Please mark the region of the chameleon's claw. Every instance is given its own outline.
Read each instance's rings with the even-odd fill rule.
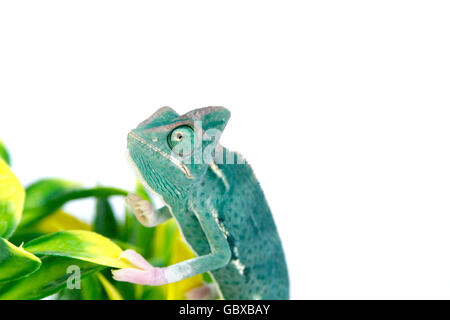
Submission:
[[[146,285],[159,285],[166,284],[167,280],[164,273],[164,269],[160,268],[154,267],[150,264],[139,254],[133,250],[125,250],[119,258],[125,259],[134,265],[142,269],[132,268],[128,268],[117,270],[112,271],[113,278],[118,281],[122,281],[129,282],[137,284]]]
[[[141,224],[148,227],[153,226],[155,218],[155,213],[154,209],[152,205],[149,201],[143,199],[139,196],[135,194],[129,194],[126,198],[126,202],[131,208],[136,217]]]

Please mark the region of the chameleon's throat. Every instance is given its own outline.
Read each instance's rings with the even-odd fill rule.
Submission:
[[[128,149],[127,150],[127,156],[128,160],[135,172],[135,174],[137,178],[147,191],[151,194],[155,196],[159,199],[165,204],[167,205],[164,200],[162,196],[149,186],[145,179],[143,177],[136,164],[133,160]]]

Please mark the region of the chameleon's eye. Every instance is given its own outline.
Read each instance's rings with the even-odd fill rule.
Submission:
[[[190,153],[192,149],[192,145],[194,140],[194,132],[191,127],[186,125],[181,126],[176,128],[172,131],[168,137],[168,142],[171,149],[178,154],[182,156]]]

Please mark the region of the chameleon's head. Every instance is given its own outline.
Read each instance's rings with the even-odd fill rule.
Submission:
[[[201,180],[212,160],[221,133],[230,117],[230,113],[227,109],[220,107],[209,107],[195,110],[180,116],[172,108],[164,107],[157,111],[149,118],[140,124],[128,134],[128,149],[131,160],[135,166],[141,179],[155,192],[164,197],[179,196],[191,186]]]

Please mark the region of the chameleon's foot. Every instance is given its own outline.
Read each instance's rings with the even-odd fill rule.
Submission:
[[[216,287],[212,284],[205,284],[201,286],[194,288],[188,291],[185,295],[185,297],[189,300],[215,300],[219,298],[219,295]]]
[[[119,259],[124,259],[141,269],[129,268],[117,270],[112,271],[113,277],[116,281],[121,281],[144,285],[159,285],[166,284],[167,280],[164,274],[163,268],[154,267],[149,263],[139,254],[133,250],[126,250],[120,255]]]
[[[143,225],[147,227],[152,227],[155,223],[156,217],[155,211],[152,204],[148,201],[143,199],[139,196],[135,194],[129,194],[126,198],[126,203],[130,206],[132,211],[135,215],[139,222]]]

